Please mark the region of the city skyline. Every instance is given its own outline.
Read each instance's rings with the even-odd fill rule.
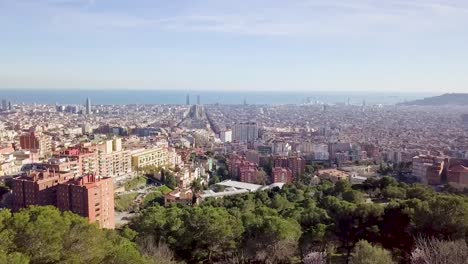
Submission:
[[[316,1],[296,0],[291,2],[254,0],[245,5],[226,1],[139,1],[135,4],[124,1],[47,0],[31,1],[0,0],[0,32],[3,36],[0,67],[0,89],[126,89],[256,91],[365,91],[402,92],[464,92],[468,81],[466,67],[468,34],[467,3],[460,1],[382,1],[377,3],[368,1]]]

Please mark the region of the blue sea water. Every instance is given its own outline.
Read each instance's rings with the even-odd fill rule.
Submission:
[[[33,89],[29,90],[19,89],[4,89],[0,91],[0,99],[5,99],[17,103],[64,104],[83,104],[88,96],[93,104],[186,104],[186,95],[190,94],[190,103],[196,103],[198,94],[202,104],[243,104],[244,100],[249,104],[300,104],[308,101],[333,104],[338,103],[347,103],[349,98],[350,104],[360,104],[364,101],[368,104],[391,104],[423,98],[436,95],[437,94],[386,93],[364,92],[326,92],[322,91],[318,92],[274,92],[270,91],[258,92],[189,91],[149,90],[76,90],[65,89],[61,90]]]

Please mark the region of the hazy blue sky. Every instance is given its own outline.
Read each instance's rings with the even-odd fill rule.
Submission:
[[[419,92],[468,92],[468,0],[460,0],[256,0],[0,0],[0,88],[102,88],[250,90],[338,90]]]

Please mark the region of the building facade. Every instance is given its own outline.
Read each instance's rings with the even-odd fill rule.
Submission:
[[[19,209],[34,205],[42,205],[40,206],[50,205],[57,206],[57,185],[62,182],[65,182],[74,178],[74,176],[70,173],[61,173],[45,170],[35,170],[21,176],[14,178],[12,182],[13,204],[13,210],[18,211]]]
[[[90,223],[96,223],[100,228],[115,229],[114,199],[114,187],[112,178],[99,178],[94,175],[88,175],[76,180],[72,180],[58,185],[57,190],[57,207],[63,211],[70,211],[88,219]]]
[[[63,158],[67,158],[77,162],[78,170],[79,175],[84,175],[93,174],[97,176],[101,176],[98,172],[98,157],[97,152],[90,150],[86,148],[82,148],[76,147],[78,148],[71,148],[64,151],[57,155],[53,155],[56,157]]]
[[[121,138],[114,138],[116,139],[102,141],[100,142],[88,144],[86,147],[93,151],[97,152],[98,170],[98,175],[102,177],[110,177],[115,178],[129,175],[132,171],[131,155],[130,151],[122,149],[122,143]]]
[[[443,158],[432,156],[424,155],[414,156],[413,160],[412,175],[416,177],[421,182],[427,184],[440,184],[435,180],[441,178],[440,175],[442,172],[442,166]]]
[[[227,143],[232,142],[232,130],[228,129],[229,130],[222,130],[220,133],[220,139],[223,143]]]
[[[300,157],[296,157],[292,156],[294,157],[275,157],[274,162],[274,167],[276,167],[287,168],[291,170],[293,178],[295,178],[301,175],[305,172],[306,160]]]
[[[168,165],[169,161],[169,157],[167,149],[160,147],[153,147],[155,148],[138,150],[131,154],[132,164],[132,168],[142,168],[146,166],[156,166],[160,167]]]
[[[31,132],[27,132],[29,133],[22,134],[20,137],[20,145],[22,149],[27,150],[38,153],[40,157],[44,157],[51,153],[52,151],[52,146],[50,137],[41,133]]]
[[[293,175],[291,170],[287,168],[278,167],[274,167],[272,171],[273,177],[272,183],[292,183],[293,179]]]
[[[95,223],[101,228],[107,228],[112,229],[115,227],[114,204],[114,190],[112,178],[99,178],[94,175],[85,176],[80,178],[76,178],[71,174],[61,174],[48,171],[33,171],[27,174],[14,178],[12,182],[13,204],[13,210],[16,211],[26,207],[35,205],[44,206],[50,205],[58,208],[63,211],[70,211],[87,218],[90,223]]]
[[[258,126],[256,122],[241,122],[243,123],[238,123],[233,126],[232,139],[239,142],[253,142],[258,139],[259,135]]]
[[[259,183],[265,179],[259,179],[258,176],[259,176],[257,168],[253,166],[247,166],[240,168],[239,172],[240,176],[240,181],[242,182],[258,184]]]

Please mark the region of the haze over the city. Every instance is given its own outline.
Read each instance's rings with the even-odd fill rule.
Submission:
[[[468,23],[468,0],[54,0],[0,0],[0,263],[19,264],[180,264],[191,263],[222,264],[245,263],[366,264],[435,263],[468,264]]]
[[[266,0],[237,1],[215,0],[198,1],[184,0],[158,1],[86,0],[0,0],[0,33],[1,37],[0,62],[0,89],[113,89],[117,88],[160,89],[191,89],[236,91],[240,90],[353,91],[416,92],[464,92],[467,84],[468,2],[456,0],[405,1],[389,0],[384,1]]]

